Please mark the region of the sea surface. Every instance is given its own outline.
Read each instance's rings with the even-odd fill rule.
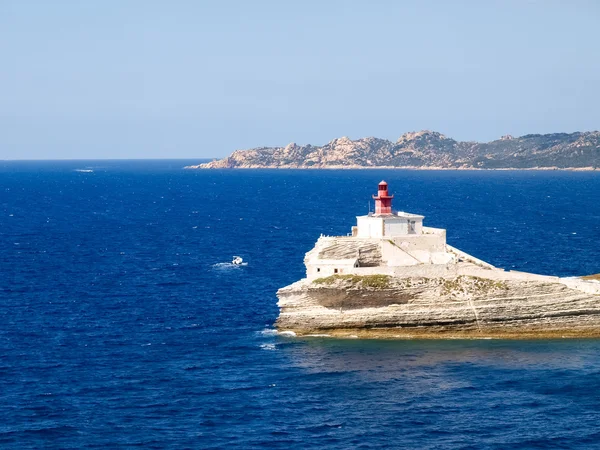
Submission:
[[[304,276],[303,257],[320,235],[345,235],[367,209],[381,178],[389,182],[395,208],[425,215],[425,225],[448,229],[448,243],[503,268],[569,277],[600,272],[600,172],[498,171],[303,170],[195,171],[181,170],[189,161],[69,161],[65,162],[0,162],[0,449],[60,448],[323,449],[493,449],[600,448],[600,340],[505,341],[501,340],[392,341],[301,338],[277,335],[272,326],[278,314],[276,290]],[[248,266],[231,267],[232,255],[243,256]]]

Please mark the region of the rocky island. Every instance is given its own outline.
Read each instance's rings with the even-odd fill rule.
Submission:
[[[342,337],[407,338],[511,338],[600,337],[600,275],[564,278],[505,270],[493,266],[446,243],[446,230],[423,226],[424,216],[392,210],[392,199],[386,182],[382,181],[375,197],[375,213],[357,217],[357,224],[347,236],[320,236],[314,248],[305,255],[306,278],[280,289],[278,293],[280,313],[275,325],[281,332],[291,332],[301,335],[325,335]]]
[[[374,168],[469,169],[582,169],[593,170],[600,167],[600,131],[586,132],[544,134],[531,134],[520,137],[504,136],[497,140],[486,143],[457,141],[433,131],[404,133],[396,142],[372,137],[353,140],[346,137],[335,139],[323,146],[299,145],[292,143],[284,147],[264,147],[247,150],[237,150],[226,158],[188,167],[188,169],[279,168],[307,169]]]

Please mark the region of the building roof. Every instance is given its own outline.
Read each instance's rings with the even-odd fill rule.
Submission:
[[[386,218],[393,218],[416,219],[424,219],[425,216],[399,211],[401,212],[397,212],[390,214],[375,214],[371,212],[367,215],[357,216],[357,218],[360,217]]]
[[[400,217],[415,219],[424,219],[424,216],[416,214],[404,212],[405,211],[400,211],[396,212],[396,215]]]

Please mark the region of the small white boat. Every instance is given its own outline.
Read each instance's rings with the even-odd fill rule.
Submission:
[[[239,256],[233,256],[232,264],[235,265],[242,265],[243,263],[243,259]]]

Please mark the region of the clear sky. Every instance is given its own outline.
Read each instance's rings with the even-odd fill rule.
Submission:
[[[431,129],[461,140],[492,140],[506,134],[588,131],[600,128],[600,1],[590,0],[438,1],[364,0],[232,1],[0,0],[0,159],[109,158],[197,158],[225,156],[235,149],[263,146],[283,146],[291,142],[320,145],[340,136],[355,138],[374,136],[396,140],[405,131]]]

